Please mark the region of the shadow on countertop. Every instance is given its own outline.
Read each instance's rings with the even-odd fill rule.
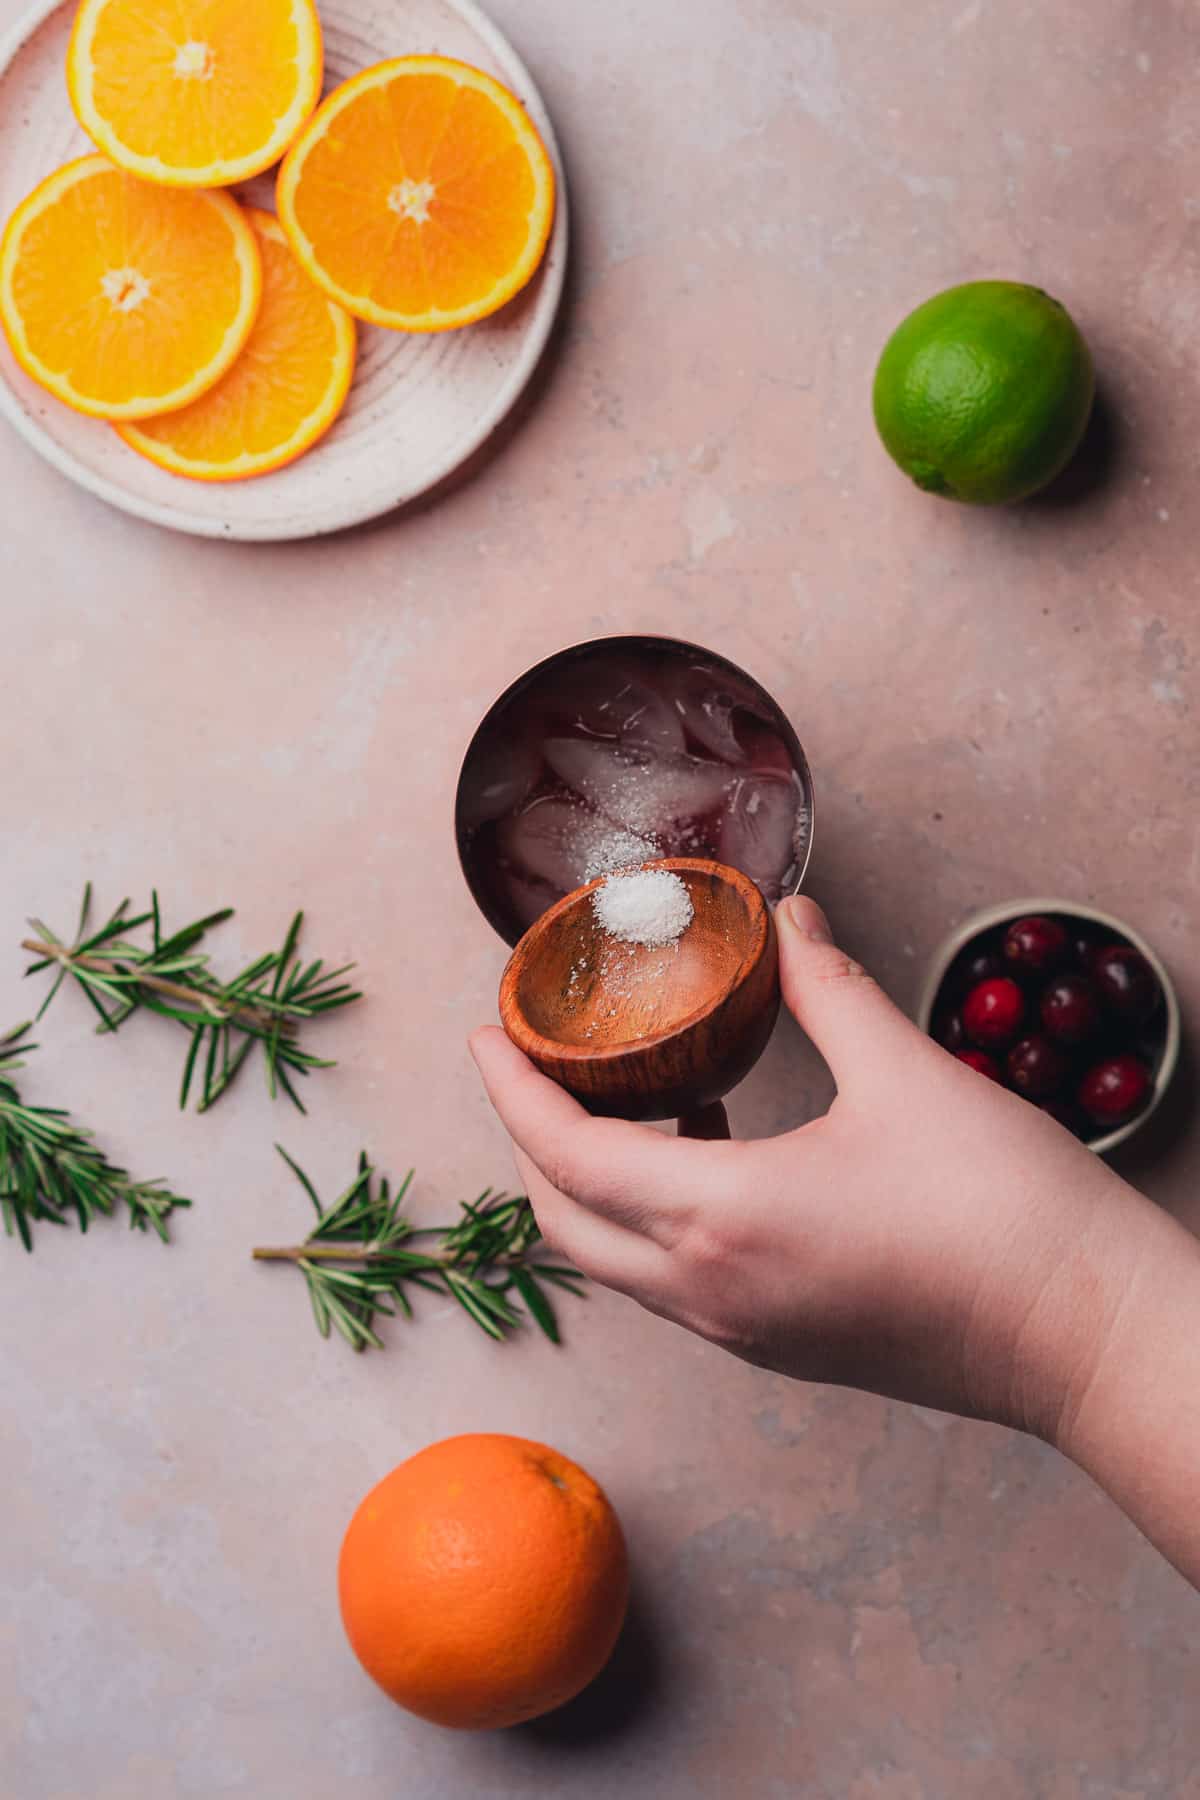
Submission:
[[[595,1742],[610,1741],[636,1727],[654,1710],[664,1691],[664,1667],[660,1638],[653,1624],[635,1572],[626,1619],[610,1660],[593,1682],[577,1697],[560,1708],[517,1729],[526,1743],[549,1747],[582,1747]]]
[[[1081,506],[1112,485],[1128,460],[1127,436],[1105,382],[1098,378],[1091,414],[1079,447],[1069,463],[1051,483],[1024,503],[1027,507],[1042,511],[1059,511]]]

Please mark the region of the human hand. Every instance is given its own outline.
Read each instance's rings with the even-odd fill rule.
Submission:
[[[497,1028],[475,1033],[471,1047],[494,1105],[514,1141],[520,1171],[547,1241],[591,1277],[753,1362],[799,1377],[848,1385],[1024,1427],[1062,1443],[1089,1388],[1142,1253],[1150,1206],[1050,1118],[954,1059],[909,1022],[865,973],[836,948],[819,907],[799,898],[778,908],[783,999],[829,1063],[839,1091],[828,1115],[773,1139],[747,1143],[674,1139],[643,1125],[591,1118],[565,1091],[540,1075]]]

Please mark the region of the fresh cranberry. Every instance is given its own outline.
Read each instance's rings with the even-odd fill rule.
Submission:
[[[1082,1044],[1098,1030],[1101,1022],[1101,1010],[1095,988],[1085,975],[1069,972],[1056,976],[1046,988],[1041,1001],[1041,1019],[1044,1030],[1056,1042],[1071,1046]]]
[[[941,1016],[935,1023],[934,1036],[942,1046],[953,1053],[960,1051],[965,1045],[965,1034],[961,1014],[954,1011]]]
[[[1072,940],[1072,954],[1077,964],[1085,971],[1089,972],[1098,947],[1095,938],[1085,931],[1078,930]]]
[[[957,1053],[956,1060],[999,1084],[1002,1080],[1000,1069],[994,1059],[982,1050],[967,1049]]]
[[[1051,1097],[1063,1087],[1070,1073],[1070,1063],[1063,1051],[1046,1037],[1031,1035],[1019,1041],[1009,1053],[1006,1066],[1009,1084],[1027,1099],[1039,1100]]]
[[[1135,1028],[1145,1024],[1153,1013],[1159,1001],[1159,983],[1148,961],[1130,945],[1114,944],[1097,951],[1093,964],[1093,976],[1101,997],[1108,1008],[1125,1023]]]
[[[1004,939],[1004,955],[1009,968],[1026,974],[1043,975],[1050,973],[1064,960],[1070,946],[1065,928],[1056,920],[1042,915],[1017,920],[1009,928]]]
[[[1115,1126],[1130,1118],[1142,1108],[1150,1094],[1151,1076],[1146,1066],[1137,1056],[1122,1054],[1100,1062],[1088,1071],[1079,1088],[1079,1101],[1084,1110],[1098,1125]]]
[[[1006,973],[1003,957],[994,950],[977,950],[967,953],[958,966],[957,972],[963,991],[967,990],[986,980],[1002,976]]]
[[[1024,997],[1016,983],[1008,977],[989,978],[970,990],[963,1005],[962,1015],[966,1036],[976,1045],[991,1049],[1004,1049],[1016,1038],[1021,1026],[1025,1009]]]

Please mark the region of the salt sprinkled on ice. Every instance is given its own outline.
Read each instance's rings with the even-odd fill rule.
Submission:
[[[539,878],[563,895],[584,882],[619,869],[637,867],[662,853],[652,839],[616,826],[571,799],[552,797],[539,800],[525,810],[500,823],[497,845],[509,865],[509,882],[522,876]]]
[[[646,869],[631,873],[612,875],[593,894],[593,906],[600,925],[606,932],[622,941],[654,947],[662,947],[675,942],[691,922],[695,912],[686,885],[676,873],[662,869]]]
[[[654,859],[658,849],[652,841],[623,829],[608,827],[606,821],[594,820],[596,835],[588,850],[584,874],[588,882],[600,876],[637,868],[640,864]]]
[[[548,739],[544,746],[545,758],[559,779],[617,825],[639,834],[661,835],[672,822],[706,814],[722,804],[729,786],[730,771],[724,766],[685,755],[658,754],[628,746],[570,738]]]

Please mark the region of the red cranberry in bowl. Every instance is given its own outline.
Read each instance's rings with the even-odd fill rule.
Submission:
[[[1075,963],[1086,972],[1090,972],[1092,962],[1098,948],[1097,939],[1085,930],[1077,930],[1072,938],[1071,951]]]
[[[1066,959],[1070,944],[1066,930],[1057,920],[1046,916],[1032,916],[1015,921],[1008,929],[1004,941],[1004,955],[1009,969],[1025,975],[1047,975]]]
[[[977,1072],[998,1083],[1002,1082],[1001,1070],[993,1057],[982,1051],[973,1049],[966,1049],[957,1053],[956,1059]]]
[[[1094,981],[1107,1008],[1124,1023],[1135,1029],[1145,1024],[1156,1009],[1160,996],[1159,983],[1147,960],[1131,945],[1113,944],[1100,949],[1094,956],[1092,970]]]
[[[955,1054],[964,1048],[966,1040],[961,1014],[956,1012],[951,1012],[942,1015],[935,1024],[934,1035],[937,1041],[945,1048]]]
[[[1006,972],[1003,956],[995,949],[976,949],[965,955],[961,960],[955,972],[964,992],[986,980],[1004,976]]]
[[[1058,1043],[1074,1047],[1084,1043],[1099,1030],[1102,1020],[1100,1004],[1094,984],[1083,974],[1068,972],[1056,976],[1043,992],[1040,1010],[1042,1025],[1047,1035]]]
[[[974,1044],[987,1049],[1005,1049],[1016,1037],[1024,1020],[1025,1002],[1021,989],[1009,977],[997,977],[980,982],[967,995],[961,1012],[967,1038]]]
[[[1025,1098],[1033,1100],[1047,1099],[1054,1095],[1065,1085],[1070,1073],[1070,1062],[1063,1050],[1043,1035],[1031,1035],[1019,1041],[1008,1054],[1006,1068],[1009,1084]]]
[[[1149,1098],[1151,1090],[1151,1075],[1144,1062],[1134,1055],[1125,1053],[1111,1057],[1093,1066],[1082,1079],[1078,1096],[1081,1107],[1098,1126],[1113,1127],[1123,1123],[1141,1110]]]

